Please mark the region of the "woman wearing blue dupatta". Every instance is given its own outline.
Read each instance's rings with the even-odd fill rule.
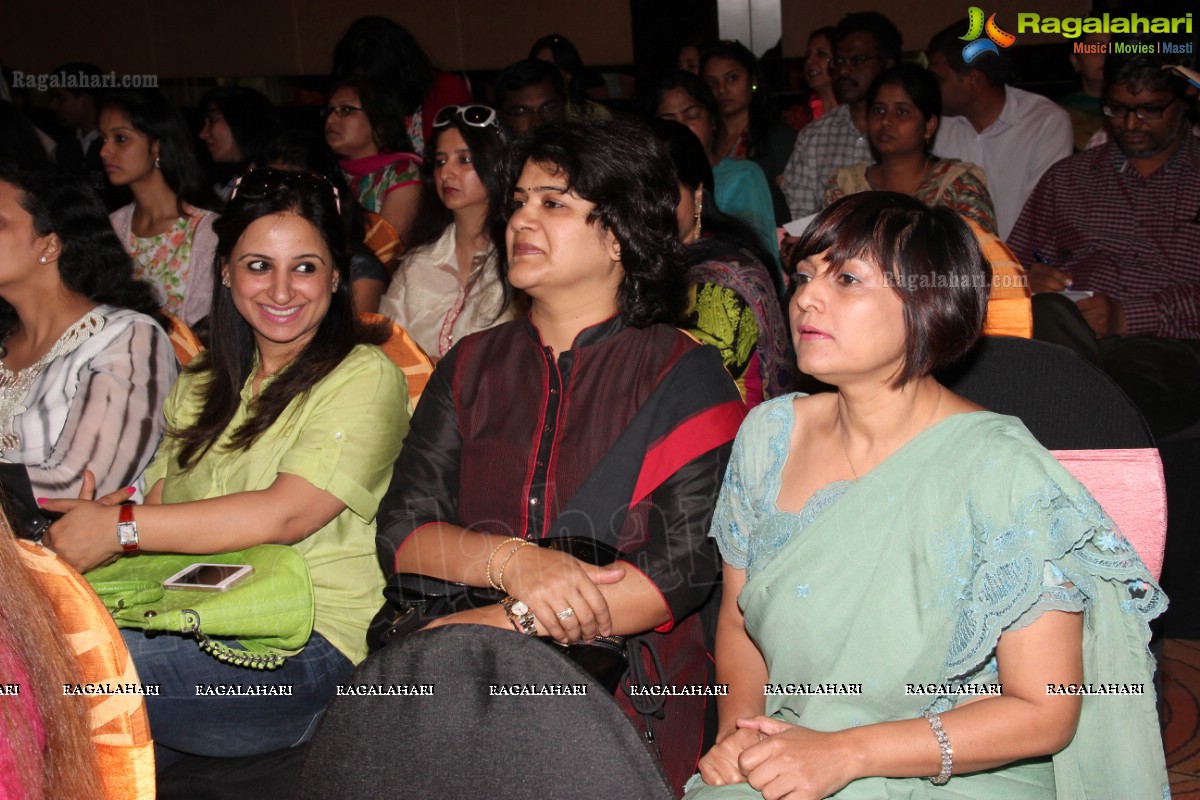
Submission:
[[[838,388],[836,393],[779,397],[754,409],[739,432],[711,529],[724,558],[725,591],[716,644],[717,680],[730,688],[720,701],[717,743],[703,758],[687,800],[738,798],[1021,798],[1169,798],[1155,699],[1148,622],[1165,609],[1167,600],[1127,540],[1084,488],[1015,419],[987,412],[939,385],[930,373],[961,357],[980,335],[991,275],[969,231],[954,214],[894,193],[873,192],[846,197],[825,210],[798,245],[790,314],[800,369]]]

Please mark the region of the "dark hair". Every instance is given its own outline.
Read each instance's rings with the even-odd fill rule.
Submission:
[[[495,106],[503,107],[505,95],[542,82],[549,82],[553,91],[566,101],[567,93],[561,74],[552,63],[534,59],[526,59],[509,65],[497,76],[494,86]]]
[[[701,53],[700,72],[703,76],[705,64],[714,58],[730,59],[738,63],[747,70],[752,89],[746,144],[746,157],[752,159],[759,157],[768,146],[768,133],[771,126],[775,121],[775,111],[772,107],[758,60],[751,51],[740,42],[732,39],[709,44]],[[716,119],[719,129],[723,130],[725,122],[719,114]]]
[[[874,191],[847,195],[824,209],[801,237],[793,252],[792,273],[800,260],[824,253],[832,269],[840,269],[850,259],[860,259],[878,267],[904,305],[905,358],[891,385],[894,389],[949,365],[967,353],[981,333],[990,294],[991,269],[970,229],[957,213],[945,207],[932,207],[904,194]]]
[[[677,89],[682,90],[694,100],[702,105],[708,111],[711,123],[714,127],[719,124],[720,120],[719,108],[714,96],[705,81],[696,74],[683,70],[677,70],[667,75],[657,84],[653,97],[653,105],[648,109],[649,117],[657,117],[658,108],[667,92]]]
[[[21,192],[20,205],[32,217],[34,231],[39,237],[54,233],[62,242],[56,266],[64,285],[71,291],[98,303],[140,312],[153,318],[168,332],[172,326],[163,314],[150,284],[134,277],[132,260],[116,236],[103,203],[85,177],[48,163],[19,165],[0,165],[0,181],[13,186]],[[0,298],[0,342],[8,337],[18,322],[16,310]]]
[[[925,68],[913,63],[903,63],[886,69],[875,78],[868,89],[867,96],[868,109],[873,105],[880,90],[885,86],[897,86],[903,89],[914,105],[921,113],[925,122],[936,115],[941,120],[942,114],[942,102],[940,88],[936,76]],[[932,140],[926,139],[925,148],[927,153],[932,149]]]
[[[1156,51],[1158,38],[1147,35],[1130,35],[1113,39],[1113,44],[1119,43],[1132,45],[1125,53],[1119,53],[1110,46],[1108,53],[1105,58],[1103,74],[1105,88],[1121,83],[1127,84],[1131,92],[1169,92],[1177,97],[1184,97],[1188,91],[1188,80],[1175,71],[1162,68],[1169,63],[1195,68],[1195,59],[1186,55],[1171,55],[1168,60]]]
[[[411,114],[420,108],[434,81],[434,69],[428,56],[408,30],[390,19],[380,16],[367,16],[355,20],[334,48],[332,76],[336,83],[355,77],[365,78],[378,82],[384,93],[392,95],[401,107],[400,115]]]
[[[501,207],[505,204],[506,172],[506,139],[502,130],[494,125],[481,127],[468,124],[456,113],[445,127],[436,127],[426,146],[421,171],[423,187],[417,213],[411,225],[405,244],[406,251],[434,242],[438,239],[453,220],[453,215],[440,200],[433,184],[433,174],[438,141],[442,133],[452,128],[459,132],[471,153],[472,165],[488,195],[489,209],[484,224],[486,233],[495,219],[501,215]]]
[[[216,106],[223,116],[243,157],[243,164],[263,165],[262,156],[264,148],[282,131],[282,124],[274,107],[268,98],[259,92],[246,87],[234,86],[225,86],[212,89],[202,97],[199,104],[202,112],[206,113],[210,104]]]
[[[293,170],[319,175],[330,181],[338,191],[342,215],[347,224],[348,235],[352,242],[364,240],[366,229],[362,209],[353,194],[338,163],[337,157],[328,146],[324,139],[311,131],[288,130],[278,136],[264,148],[259,166],[272,167]]]
[[[775,263],[775,257],[767,251],[758,233],[743,221],[721,211],[714,197],[714,180],[710,163],[701,143],[692,131],[684,125],[671,120],[653,119],[650,126],[656,137],[666,145],[677,172],[678,181],[691,191],[703,186],[701,217],[702,228],[705,233],[733,244],[737,248],[748,251],[763,265]]]
[[[995,52],[985,51],[974,58],[970,64],[965,63],[962,52],[964,43],[962,39],[970,29],[968,19],[962,19],[952,24],[934,35],[928,46],[928,56],[941,52],[950,69],[961,77],[973,70],[980,72],[990,85],[998,87],[1006,84],[1012,75],[1011,60],[1006,49]]]
[[[215,210],[220,208],[220,202],[206,181],[195,152],[192,133],[182,115],[158,89],[116,90],[105,95],[100,110],[111,109],[125,113],[133,127],[159,145],[159,159],[164,180],[176,196],[178,214],[185,217],[184,203],[201,209]]]
[[[103,91],[97,88],[102,84],[103,71],[95,64],[88,62],[69,62],[54,68],[50,73],[64,77],[82,75],[93,80],[87,81],[62,81],[62,88],[76,96],[89,95],[97,99]],[[67,86],[72,82],[76,86]]]
[[[836,25],[831,43],[836,47],[840,40],[853,33],[867,33],[872,35],[883,58],[892,60],[893,64],[899,64],[902,53],[902,37],[900,31],[890,19],[881,13],[873,11],[847,13]]]
[[[285,181],[261,197],[239,192],[229,203],[224,214],[213,224],[218,237],[217,265],[228,260],[239,239],[254,221],[273,214],[296,214],[313,225],[329,249],[339,281],[328,310],[311,340],[259,395],[248,418],[231,434],[230,449],[246,451],[281,415],[293,399],[305,393],[334,370],[358,343],[380,344],[389,337],[388,327],[362,325],[353,310],[350,272],[351,248],[331,191],[313,191]],[[201,413],[189,427],[170,433],[183,442],[177,459],[181,468],[188,469],[209,450],[229,425],[240,404],[240,393],[253,371],[257,346],[252,328],[235,307],[231,290],[223,285],[221,268],[214,268],[210,348],[185,369],[207,375],[202,388],[204,396]]]
[[[588,220],[609,230],[619,244],[625,274],[616,299],[624,323],[634,327],[645,327],[658,322],[673,323],[683,311],[686,294],[676,213],[679,197],[676,173],[665,148],[644,126],[631,121],[616,119],[586,123],[568,122],[545,124],[514,143],[510,154],[505,196],[510,196],[525,164],[530,161],[565,178],[569,189],[595,206]],[[505,221],[511,216],[505,203]]]
[[[47,163],[49,158],[33,123],[10,102],[0,99],[0,162],[27,164],[32,163]]]
[[[354,77],[342,80],[334,85],[330,95],[343,88],[352,89],[358,94],[360,103],[371,125],[375,144],[381,153],[401,152],[406,153],[413,153],[413,147],[404,117],[404,109],[397,104],[393,95],[383,90],[378,82],[367,78]]]
[[[549,49],[553,63],[559,70],[569,73],[571,77],[565,88],[567,98],[572,104],[581,105],[587,101],[582,79],[586,68],[577,49],[569,39],[558,34],[550,34],[537,39],[529,50],[528,59],[537,60],[537,53],[543,49]]]

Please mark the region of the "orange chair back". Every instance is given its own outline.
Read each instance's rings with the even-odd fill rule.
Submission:
[[[19,539],[17,543],[23,561],[57,615],[61,627],[75,654],[80,682],[94,684],[136,684],[139,679],[125,644],[109,613],[86,581],[72,568],[47,549]],[[90,705],[91,736],[97,753],[104,790],[103,800],[150,800],[155,797],[155,761],[147,714],[142,696],[135,694],[91,695],[86,698]]]
[[[415,408],[433,371],[433,361],[402,327],[385,316],[368,312],[359,312],[359,319],[366,323],[373,324],[385,322],[391,326],[392,336],[381,345],[381,349],[405,374],[412,404]]]

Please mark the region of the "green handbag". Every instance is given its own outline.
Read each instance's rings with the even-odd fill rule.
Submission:
[[[95,569],[84,575],[121,628],[191,634],[206,652],[231,665],[272,670],[283,665],[287,655],[294,655],[304,647],[312,633],[315,605],[311,576],[304,556],[293,547],[282,545],[260,545],[245,550],[213,555],[141,554],[121,558],[109,565]],[[254,572],[225,591],[163,589],[163,582],[194,563],[250,564]],[[210,637],[236,639],[246,650],[233,649]]]

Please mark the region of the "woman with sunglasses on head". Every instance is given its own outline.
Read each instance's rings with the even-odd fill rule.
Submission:
[[[500,257],[490,238],[489,224],[496,212],[494,205],[501,196],[506,142],[494,109],[480,105],[443,107],[435,117],[434,129],[422,168],[426,183],[421,206],[411,230],[409,245],[380,304],[380,312],[398,322],[433,359],[443,358],[453,345],[468,334],[517,318],[518,314],[500,268]]]
[[[390,226],[374,213],[366,211],[355,200],[338,165],[336,157],[321,138],[308,131],[291,130],[281,134],[263,150],[263,165],[271,169],[309,173],[329,180],[338,189],[342,215],[348,227],[351,247],[350,273],[355,311],[374,313],[378,311],[380,299],[387,287],[389,278],[388,266],[394,265],[396,244],[395,236],[383,236],[385,250],[372,248],[378,242],[371,236],[371,232],[386,227],[390,233]],[[386,266],[381,255],[390,260]]]
[[[311,573],[316,612],[313,632],[302,652],[274,671],[244,669],[216,660],[183,636],[123,631],[141,680],[162,688],[147,704],[161,770],[183,753],[213,756],[252,755],[303,742],[336,687],[366,655],[365,628],[380,606],[383,578],[374,555],[375,514],[409,424],[404,374],[377,348],[389,331],[359,324],[350,299],[346,230],[339,213],[337,192],[326,179],[300,173],[254,170],[243,176],[217,226],[219,269],[215,276],[211,347],[182,374],[165,405],[169,432],[145,476],[150,489],[144,505],[112,507],[126,495],[49,501],[46,507],[66,514],[49,529],[48,544],[77,570],[86,571],[130,551],[196,554],[225,553],[268,543],[291,545],[304,555]],[[218,702],[196,693],[197,684],[291,686],[291,696],[226,696]]]
[[[157,89],[117,91],[107,95],[100,107],[99,126],[104,144],[100,153],[109,181],[116,186],[129,186],[135,201],[110,214],[113,227],[135,263],[135,274],[153,285],[165,310],[192,327],[208,315],[211,304],[211,272],[216,240],[213,228],[219,201],[206,183],[194,150],[192,135],[183,117]]]
[[[876,163],[860,162],[838,170],[830,179],[824,194],[824,205],[829,205],[846,195],[875,190],[892,191],[910,195],[931,206],[946,206],[993,234],[997,233],[995,214],[982,169],[974,164],[950,158],[940,158],[932,154],[932,145],[939,126],[942,110],[940,87],[933,72],[914,64],[902,64],[883,71],[872,83],[867,92],[867,116],[868,136]]]
[[[0,460],[25,465],[36,497],[76,496],[82,487],[84,470],[94,472],[104,493],[138,485],[163,433],[162,405],[178,372],[165,320],[150,284],[134,278],[132,261],[115,236],[100,198],[81,178],[48,164],[20,167],[0,166],[0,262],[5,270],[0,286]]]
[[[352,78],[339,83],[332,92],[329,105],[321,111],[327,145],[341,158],[340,165],[359,204],[366,210],[380,214],[395,230],[406,248],[409,227],[415,217],[421,194],[419,170],[422,160],[411,151],[412,145],[406,132],[402,110],[396,106],[390,94],[368,79]]]
[[[756,58],[752,52],[738,41],[722,41],[704,48],[701,58],[700,73],[715,97],[719,108],[718,132],[714,142],[714,152],[721,158],[750,159],[762,168],[772,193],[776,224],[781,225],[791,219],[783,194],[776,184],[776,180],[783,172],[791,155],[797,134],[796,130],[778,120]]]
[[[669,156],[643,126],[617,121],[546,124],[514,143],[506,178],[505,240],[509,282],[531,297],[529,316],[464,338],[439,363],[419,404],[380,517],[379,548],[386,572],[423,574],[482,587],[499,583],[521,606],[498,604],[444,617],[436,624],[475,623],[571,643],[609,635],[641,635],[661,653],[661,671],[647,665],[646,672],[668,684],[707,684],[709,677],[700,614],[716,578],[715,554],[705,532],[733,432],[745,411],[715,348],[703,347],[673,326],[686,300],[675,211],[680,194]],[[636,725],[652,727],[668,776],[677,788],[694,766],[703,737],[704,697],[668,698],[662,719],[641,719],[623,693],[617,698]],[[625,555],[618,562],[597,566],[533,543],[565,534],[601,540]]]

